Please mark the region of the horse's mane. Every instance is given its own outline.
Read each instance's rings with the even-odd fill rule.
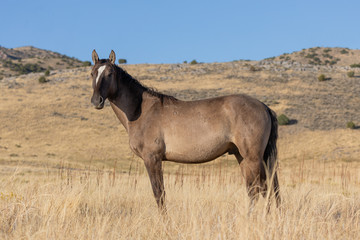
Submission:
[[[115,69],[120,75],[120,76],[124,83],[128,84],[128,86],[136,89],[140,91],[144,91],[155,97],[159,98],[162,104],[164,101],[165,100],[178,101],[178,99],[170,95],[164,94],[160,92],[159,92],[153,88],[148,87],[139,82],[138,80],[134,78],[124,70],[121,68],[115,65]]]

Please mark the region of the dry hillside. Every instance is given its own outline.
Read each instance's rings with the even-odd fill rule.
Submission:
[[[360,50],[357,50],[345,48],[336,48],[314,47],[316,48],[302,49],[304,50],[294,52],[290,54],[289,53],[285,53],[279,56],[272,58],[270,58],[267,60],[284,61],[295,63],[315,65],[340,66],[344,67],[348,67],[354,64],[360,64]]]
[[[75,58],[69,57],[65,55],[58,53],[29,46],[10,49],[0,46],[0,78],[7,77],[24,74],[32,72],[43,72],[47,70],[62,69],[66,69],[84,66],[85,63]]]
[[[239,62],[203,64],[124,65],[123,68],[144,84],[181,99],[186,100],[205,98],[229,94],[243,93],[256,97],[267,104],[279,114],[285,114],[290,118],[292,125],[280,127],[280,159],[290,159],[301,156],[306,158],[335,159],[340,158],[347,161],[360,160],[360,131],[346,129],[346,122],[353,121],[358,127],[360,123],[360,89],[359,78],[360,72],[356,70],[355,77],[350,78],[342,67],[315,66],[298,69],[275,63],[237,61]],[[108,167],[115,159],[122,161],[134,157],[127,145],[127,135],[109,106],[98,112],[89,104],[92,92],[90,78],[90,67],[52,71],[45,84],[39,83],[40,73],[7,78],[0,81],[1,94],[0,117],[0,161],[8,164],[23,161],[29,164],[42,163],[49,165],[57,165],[60,161],[70,162],[79,166],[93,161]],[[316,78],[320,73],[326,75],[329,80],[321,82]]]
[[[164,177],[166,192],[168,215],[164,216],[158,213],[144,165],[128,148],[128,136],[108,104],[101,110],[95,110],[90,103],[92,92],[90,74],[91,67],[85,67],[50,71],[47,81],[40,83],[39,79],[44,73],[38,73],[2,78],[0,84],[0,239],[360,239],[360,129],[346,129],[346,124],[349,120],[360,126],[360,70],[341,66],[325,66],[276,60],[249,61],[203,64],[156,64],[122,65],[125,70],[144,84],[184,100],[198,99],[230,94],[243,93],[256,97],[270,106],[278,115],[284,113],[291,119],[291,125],[279,126],[279,179],[282,198],[281,212],[274,208],[267,214],[265,201],[262,197],[250,215],[248,210],[249,202],[241,170],[233,156],[225,155],[210,163],[195,165],[164,163]],[[319,74],[326,75],[326,81],[318,81]],[[349,70],[354,71],[354,77],[346,76]]]

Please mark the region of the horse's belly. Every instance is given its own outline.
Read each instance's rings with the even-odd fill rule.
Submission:
[[[185,163],[198,163],[210,161],[222,155],[228,151],[230,144],[225,138],[220,136],[204,138],[204,136],[199,136],[197,137],[188,138],[184,137],[179,137],[165,142],[166,150],[165,154],[166,160],[171,161]]]

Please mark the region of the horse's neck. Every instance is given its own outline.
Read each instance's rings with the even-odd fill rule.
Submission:
[[[115,102],[111,101],[110,100],[110,104],[114,112],[128,133],[129,131],[129,121],[127,117],[126,116],[125,112],[120,108],[118,106]]]
[[[140,117],[141,113],[143,98],[143,93],[144,91],[136,86],[130,86],[130,84],[122,84],[119,81],[118,88],[119,94],[113,99],[109,99],[112,107],[116,115],[127,131],[129,133],[129,122],[137,120]]]

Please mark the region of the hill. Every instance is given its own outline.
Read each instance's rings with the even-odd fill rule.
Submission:
[[[313,48],[305,49],[291,53],[285,53],[281,55],[276,57],[270,58],[267,60],[281,61],[285,61],[295,63],[314,65],[318,65],[337,66],[349,67],[354,64],[360,64],[360,50],[357,50],[345,48],[332,48],[317,47]]]
[[[355,69],[355,77],[347,77],[347,70],[342,67],[317,66],[298,68],[271,62],[237,61],[228,63],[190,64],[153,64],[123,65],[122,67],[144,84],[150,87],[155,87],[160,91],[184,100],[200,99],[230,94],[244,93],[256,97],[274,109],[278,115],[285,114],[292,120],[292,126],[280,126],[279,155],[282,162],[291,161],[299,158],[312,159],[351,161],[360,160],[360,131],[346,129],[346,122],[351,121],[360,126],[360,86],[359,81],[360,71]],[[47,78],[49,82],[41,84],[38,80],[42,73],[34,73],[6,78],[0,80],[1,95],[0,116],[0,161],[11,164],[20,160],[30,164],[58,165],[60,161],[69,162],[77,166],[91,164],[110,167],[115,159],[126,165],[133,156],[128,146],[127,134],[109,107],[97,112],[89,103],[92,92],[90,76],[90,66],[72,69],[54,70]],[[325,74],[329,80],[321,82],[317,80],[318,74]]]
[[[75,58],[71,57],[58,53],[29,46],[10,49],[0,46],[0,78],[30,73],[31,72],[42,72],[48,69],[50,70],[59,69],[66,69],[84,66],[89,63],[83,62]]]

